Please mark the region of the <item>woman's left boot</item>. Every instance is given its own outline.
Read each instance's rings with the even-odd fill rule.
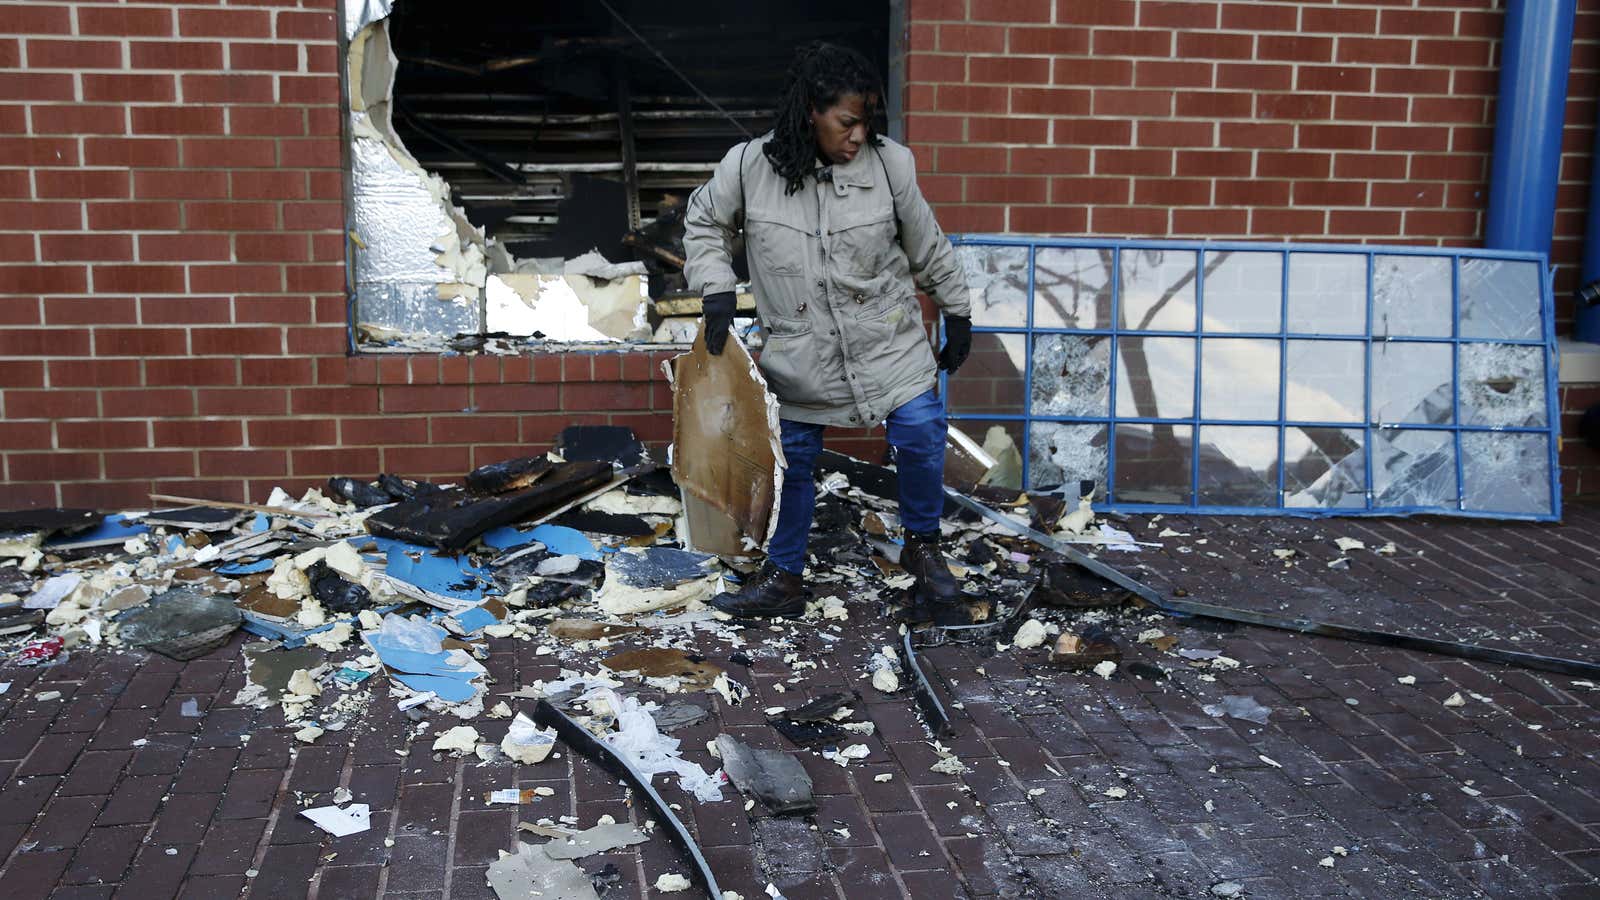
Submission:
[[[919,534],[907,531],[905,535],[905,540],[899,564],[914,578],[913,603],[925,603],[937,606],[957,603],[961,596],[959,587],[939,548],[939,533]]]

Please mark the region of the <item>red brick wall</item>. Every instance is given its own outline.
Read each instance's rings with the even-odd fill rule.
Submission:
[[[1494,0],[1374,0],[1359,2],[1226,0],[910,0],[904,133],[918,155],[921,184],[947,230],[1120,236],[1331,241],[1471,246],[1483,240],[1504,5]],[[1589,191],[1588,180],[1600,76],[1600,0],[1579,0],[1553,246],[1559,329],[1569,331]],[[1570,440],[1561,453],[1567,490],[1600,491],[1600,455]],[[1594,390],[1563,390],[1563,402],[1580,403]]]
[[[302,486],[339,474],[457,477],[472,466],[544,446],[568,422],[628,423],[652,440],[668,438],[670,402],[656,364],[661,354],[573,354],[532,359],[347,358],[337,27],[331,1],[234,5],[0,3],[0,182],[0,451],[0,508],[43,503],[111,507],[146,503],[149,491],[260,501],[274,484]]]
[[[564,423],[582,421],[630,424],[651,441],[668,437],[668,398],[653,354],[579,354],[515,359],[347,358],[337,29],[331,0],[115,4],[0,1],[0,507],[36,504],[137,505],[150,490],[259,501],[273,483],[299,487],[338,473],[455,477],[468,466],[544,445]],[[1499,16],[1487,0],[1457,4],[1185,3],[1018,0],[911,0],[906,124],[947,229],[1472,242],[1481,226]],[[1596,0],[1583,0],[1555,258],[1570,263],[1580,236],[1595,90]],[[847,449],[874,456],[877,436],[840,434]]]

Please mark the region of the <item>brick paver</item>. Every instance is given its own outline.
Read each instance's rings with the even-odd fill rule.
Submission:
[[[800,750],[815,783],[819,811],[809,818],[772,818],[727,790],[722,804],[701,804],[661,777],[655,783],[697,835],[725,888],[758,899],[771,882],[787,897],[1205,896],[1221,881],[1239,882],[1249,896],[1593,897],[1600,893],[1600,692],[1563,677],[1257,628],[1160,621],[1129,609],[1111,619],[1128,652],[1112,679],[1054,669],[1039,651],[952,644],[928,649],[926,660],[948,690],[957,732],[945,742],[972,770],[961,776],[928,771],[937,756],[906,695],[878,695],[862,677],[867,656],[895,636],[875,604],[854,601],[846,627],[744,630],[751,667],[728,661],[733,647],[705,634],[690,642],[753,692],[738,708],[708,694],[689,695],[714,717],[678,732],[687,759],[714,769],[705,742],[724,730],[760,746],[788,746],[764,725],[761,711],[835,690],[860,690],[855,719],[875,722],[868,759],[844,768]],[[377,684],[364,718],[310,746],[294,743],[279,713],[232,706],[244,677],[238,641],[187,665],[139,652],[77,651],[59,667],[0,669],[0,791],[0,881],[7,897],[487,898],[484,867],[517,839],[516,822],[564,816],[642,820],[626,789],[566,748],[538,767],[453,759],[430,751],[432,735],[455,720],[438,717],[420,732]],[[1600,510],[1577,508],[1560,527],[1427,520],[1310,522],[1234,519],[1129,520],[1135,533],[1189,532],[1161,549],[1111,557],[1164,589],[1181,586],[1196,598],[1321,610],[1592,659],[1600,615],[1593,547]],[[604,897],[646,896],[659,873],[687,869],[660,835],[643,846],[582,860],[585,872],[611,874]],[[557,675],[570,658],[539,654],[537,642],[491,641],[492,694]],[[302,803],[322,805],[341,786],[374,809],[370,832],[335,840],[295,815]],[[1203,669],[1133,640],[1154,624],[1188,647],[1220,650],[1240,668]],[[1350,570],[1327,569],[1332,534],[1398,545],[1394,557],[1356,551]],[[1267,725],[1206,714],[1224,695],[1247,695],[1273,710]],[[487,789],[550,786],[556,794],[515,809],[484,804]],[[1135,660],[1170,670],[1160,681],[1126,675]],[[505,720],[474,721],[486,741],[501,738]],[[1268,551],[1291,545],[1304,555],[1288,569]],[[187,698],[198,700],[200,718],[179,714]],[[1069,628],[1075,619],[1048,611],[1042,617]],[[818,667],[792,670],[784,654]],[[1466,705],[1442,706],[1458,690]]]

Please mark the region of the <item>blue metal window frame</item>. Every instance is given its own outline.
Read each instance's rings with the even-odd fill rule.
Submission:
[[[974,323],[973,334],[1018,335],[1025,341],[1021,413],[959,412],[948,409],[948,374],[940,372],[940,391],[950,421],[1020,422],[1024,487],[1031,488],[1031,441],[1034,422],[1104,425],[1107,429],[1105,502],[1096,507],[1125,512],[1278,515],[1306,517],[1436,514],[1470,518],[1559,521],[1561,514],[1558,450],[1560,422],[1552,281],[1546,258],[1542,253],[1466,248],[1274,242],[1225,242],[1059,238],[971,234],[950,236],[954,246],[1026,247],[1027,301],[1023,326],[985,326]],[[1461,346],[1471,344],[1540,346],[1544,358],[1546,426],[1462,426],[1459,414]],[[1538,434],[1545,437],[1548,455],[1550,512],[1537,514],[1463,509],[1464,475],[1460,435],[1473,432]],[[1449,344],[1451,351],[1451,423],[1374,423],[1372,405],[1372,348],[1387,343]],[[1363,431],[1365,508],[1284,507],[1286,430],[1319,427]],[[1474,259],[1537,263],[1540,280],[1540,317],[1543,339],[1464,338],[1460,332],[1461,262]],[[1351,341],[1363,344],[1363,421],[1359,423],[1289,420],[1286,416],[1288,342],[1292,340]],[[1451,336],[1373,336],[1374,270],[1376,256],[1414,256],[1451,260]],[[1212,419],[1202,416],[1203,346],[1205,338],[1266,339],[1278,341],[1279,369],[1277,417],[1273,420]],[[1277,504],[1273,506],[1231,506],[1200,503],[1201,426],[1257,426],[1278,430]],[[1403,431],[1449,431],[1454,450],[1456,495],[1453,506],[1376,507],[1371,455],[1375,433]],[[1289,276],[1292,253],[1340,254],[1364,257],[1366,265],[1366,329],[1362,334],[1320,334],[1289,331]],[[1035,414],[1032,409],[1033,364],[1035,335],[1107,336],[1111,342],[1106,416],[1063,416]],[[1204,330],[1205,253],[1221,251],[1276,253],[1281,259],[1280,311],[1278,332],[1208,332]],[[1183,337],[1194,342],[1194,396],[1191,416],[1158,418],[1117,415],[1117,365],[1120,340],[1124,337]],[[1040,248],[1112,250],[1110,326],[1090,329],[1035,327],[1035,262]],[[1120,327],[1122,252],[1145,250],[1195,252],[1195,327],[1193,331],[1143,330]],[[1119,424],[1155,424],[1189,425],[1192,457],[1187,504],[1121,502],[1116,498],[1116,429]]]

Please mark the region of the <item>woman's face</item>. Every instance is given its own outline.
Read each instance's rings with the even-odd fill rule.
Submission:
[[[822,111],[812,109],[811,118],[820,157],[834,164],[845,164],[852,161],[868,138],[867,99],[860,94],[851,93],[842,96],[829,108]]]

